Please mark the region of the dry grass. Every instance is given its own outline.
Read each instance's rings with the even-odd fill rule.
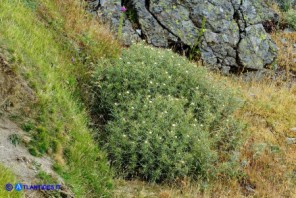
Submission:
[[[224,81],[229,86],[240,90],[240,95],[245,99],[246,103],[244,107],[237,113],[237,117],[243,120],[248,126],[246,133],[248,137],[241,149],[241,160],[245,165],[243,169],[245,174],[245,179],[229,181],[219,180],[215,183],[208,186],[198,186],[193,183],[175,186],[157,186],[137,181],[127,182],[119,181],[119,186],[129,186],[130,197],[147,197],[146,194],[153,193],[151,197],[243,197],[247,196],[258,197],[270,197],[274,198],[281,197],[295,197],[296,193],[296,166],[296,145],[287,145],[286,141],[286,137],[296,137],[296,132],[292,133],[290,129],[296,126],[296,86],[279,81],[278,82],[267,79],[259,81],[246,81],[237,77],[227,77],[212,73],[210,76],[221,82]],[[120,189],[116,195],[121,198]]]
[[[7,64],[9,63],[4,59],[5,55],[3,54],[7,54],[6,50],[2,48],[0,48],[0,117],[2,115],[1,114],[10,113],[14,113],[15,114],[19,112],[21,115],[21,111],[30,111],[30,110],[28,102],[29,100],[33,104],[36,99],[35,94],[21,77],[16,75],[13,68]]]
[[[267,80],[247,82],[239,80],[239,86],[247,103],[243,109],[238,113],[238,117],[244,120],[248,125],[250,135],[242,149],[242,159],[246,161],[247,165],[245,171],[249,178],[249,182],[255,187],[255,195],[261,197],[292,197],[296,195],[295,186],[291,183],[296,182],[295,174],[296,154],[295,145],[287,145],[286,141],[286,137],[296,136],[296,134],[291,134],[290,129],[296,126],[296,86],[286,83]],[[237,87],[238,79],[230,80],[231,87]]]
[[[240,89],[243,97],[246,101],[244,108],[237,113],[237,116],[246,122],[248,126],[249,137],[242,148],[242,159],[246,163],[245,172],[248,179],[244,185],[251,185],[254,189],[254,195],[258,197],[292,197],[296,195],[295,186],[296,181],[295,174],[296,154],[295,145],[287,145],[286,141],[286,137],[296,137],[296,134],[291,134],[290,129],[296,126],[296,85],[269,79],[258,81],[254,81],[247,82],[241,79],[234,78],[228,79],[219,76],[219,80],[226,80],[231,87]]]
[[[239,195],[252,195],[256,197],[295,197],[296,193],[295,183],[296,184],[295,166],[296,162],[296,145],[287,145],[286,141],[286,137],[296,137],[296,133],[292,134],[290,129],[296,126],[296,84],[277,81],[270,79],[264,79],[260,81],[255,80],[247,82],[245,80],[235,77],[224,77],[214,74],[214,76],[217,80],[226,82],[231,87],[240,89],[242,97],[246,100],[245,106],[237,113],[237,117],[245,121],[248,126],[248,138],[241,150],[242,155],[241,159],[245,164],[244,171],[247,177],[239,184],[234,181],[233,186],[229,189],[231,197],[236,197]],[[225,194],[225,187],[222,183],[223,188],[221,194]]]
[[[85,50],[89,57],[95,58],[115,56],[119,54],[120,49],[120,45],[105,25],[99,24],[98,20],[94,17],[88,13],[84,9],[86,5],[82,2],[78,0],[45,0],[40,3],[37,10],[39,16],[49,24],[63,35],[72,40],[81,48]]]
[[[296,72],[296,61],[295,63],[296,56],[296,48],[292,45],[295,45],[296,43],[296,33],[295,33],[276,32],[272,34],[272,38],[276,43],[279,49],[278,56],[278,65],[281,67],[285,68],[286,71],[292,71]]]

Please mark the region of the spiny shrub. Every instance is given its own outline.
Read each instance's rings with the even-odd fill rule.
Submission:
[[[238,147],[241,137],[241,124],[233,118],[233,113],[241,103],[239,99],[235,98],[233,93],[229,90],[211,80],[204,69],[198,68],[183,58],[176,55],[170,51],[151,48],[139,43],[124,51],[121,58],[102,63],[97,69],[94,75],[94,83],[95,97],[93,109],[93,114],[105,121],[105,131],[100,134],[100,139],[107,151],[111,162],[120,175],[129,178],[139,177],[146,180],[159,182],[164,181],[173,181],[177,178],[190,177],[194,179],[201,178],[208,178],[219,175],[229,176],[237,173],[237,156],[234,152]]]

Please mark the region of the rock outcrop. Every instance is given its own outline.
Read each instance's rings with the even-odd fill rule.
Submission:
[[[277,48],[270,36],[265,30],[263,24],[267,21],[278,22],[278,15],[268,7],[263,1],[251,0],[133,0],[125,1],[115,0],[113,1],[101,1],[98,9],[98,13],[101,19],[109,24],[116,34],[118,30],[120,18],[120,6],[124,4],[128,9],[123,26],[123,38],[126,45],[130,45],[134,41],[144,39],[150,44],[157,47],[167,47],[178,46],[184,49],[188,49],[197,45],[199,49],[202,60],[208,65],[212,67],[222,69],[223,71],[247,69],[258,70],[262,69],[266,66],[273,63],[277,53]],[[203,31],[202,35],[199,31]]]

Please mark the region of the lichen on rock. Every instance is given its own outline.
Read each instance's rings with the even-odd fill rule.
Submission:
[[[277,54],[277,48],[271,38],[265,30],[262,24],[267,21],[278,21],[278,15],[267,6],[263,1],[251,0],[133,0],[122,2],[118,0],[113,1],[102,1],[98,11],[100,18],[110,23],[115,33],[119,25],[120,9],[121,2],[127,4],[129,9],[134,9],[137,19],[136,23],[142,33],[141,38],[146,40],[150,44],[157,47],[169,47],[180,43],[188,48],[198,45],[201,57],[205,64],[214,68],[218,68],[224,71],[245,69],[260,70],[273,62]],[[124,42],[126,45],[130,45],[132,41],[138,41],[140,38],[130,20],[126,17],[123,29],[125,35]],[[201,41],[197,44],[199,33],[203,27],[204,31]],[[202,22],[205,17],[206,22],[202,28]]]

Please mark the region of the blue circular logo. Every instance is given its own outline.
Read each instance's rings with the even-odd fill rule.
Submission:
[[[8,182],[5,186],[5,189],[8,191],[12,191],[13,189],[13,185],[9,183]]]
[[[15,186],[15,190],[17,191],[21,191],[23,187],[21,183],[17,183]]]

